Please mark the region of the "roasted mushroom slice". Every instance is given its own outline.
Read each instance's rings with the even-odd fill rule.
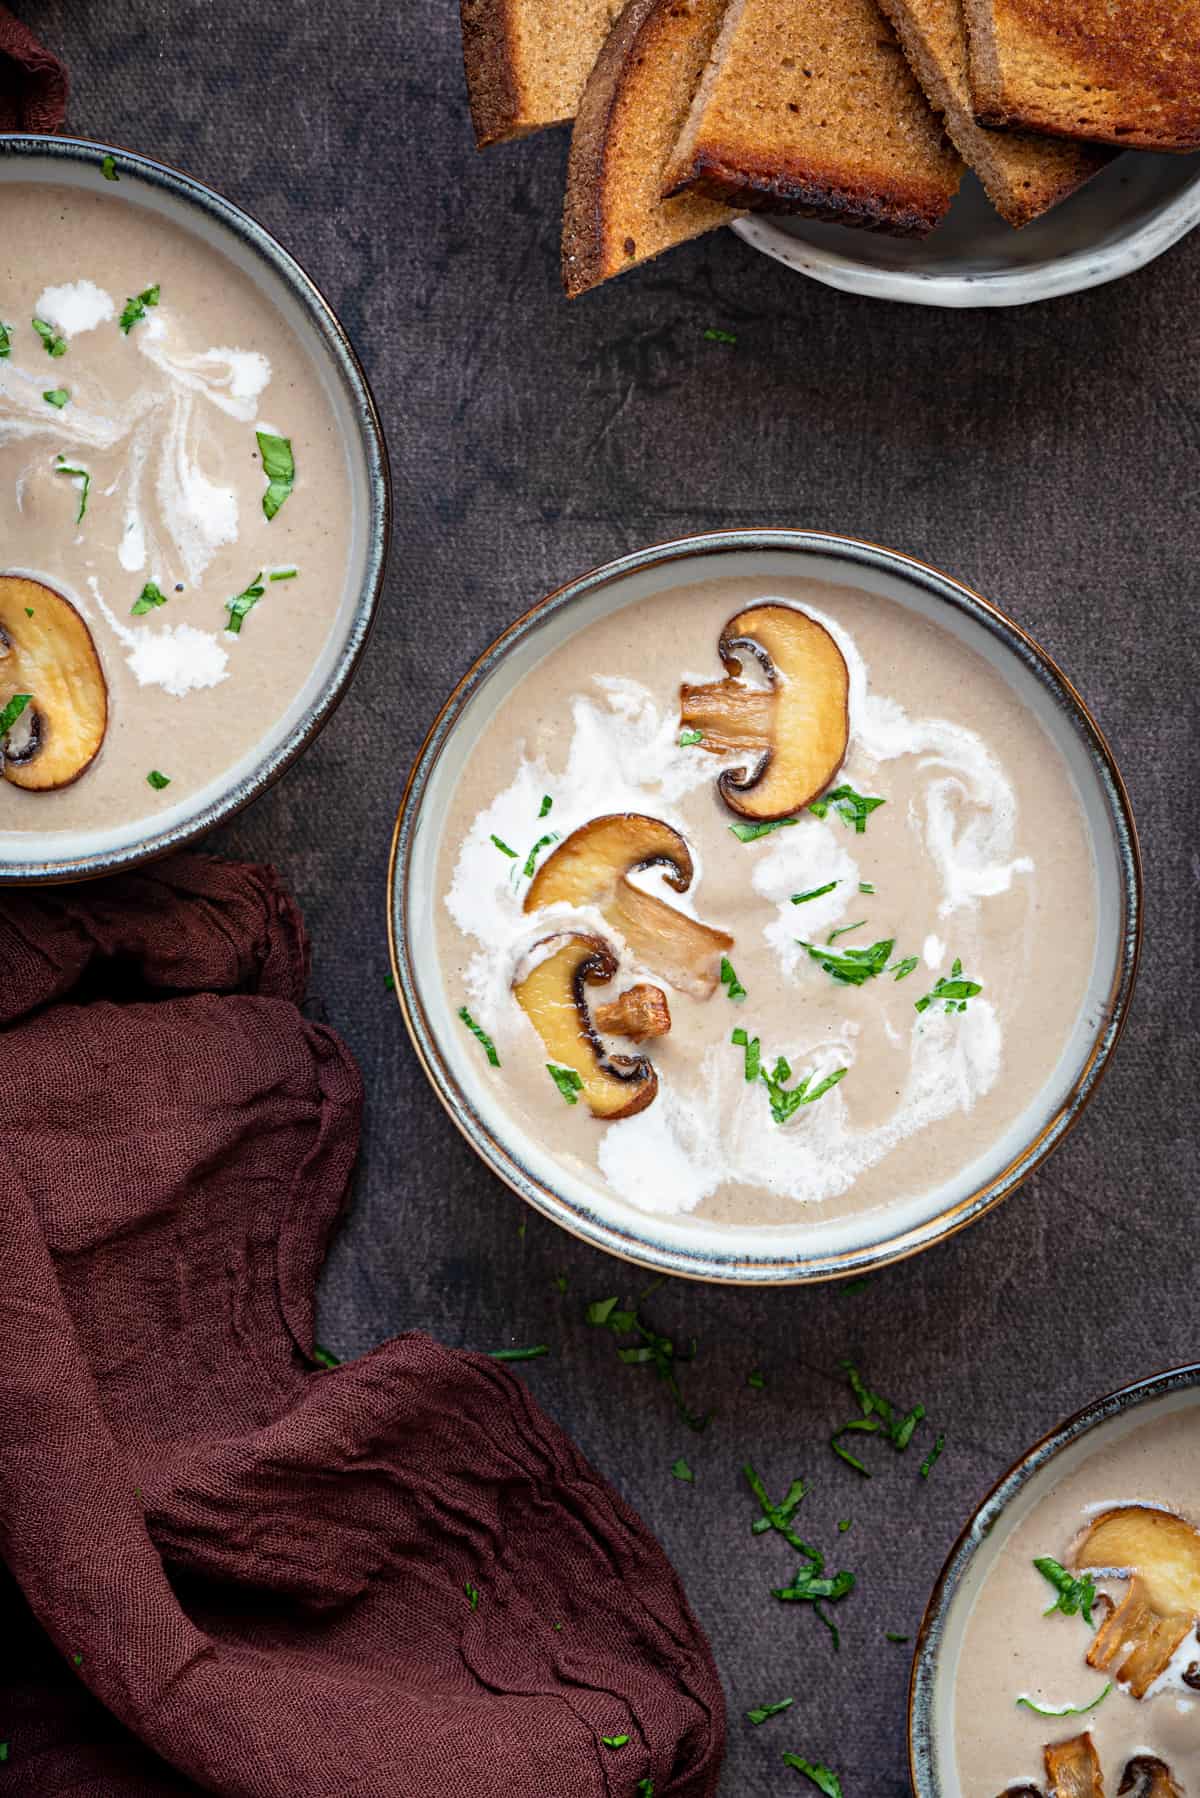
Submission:
[[[1105,1798],[1101,1767],[1091,1734],[1086,1732],[1061,1743],[1045,1745],[1044,1754],[1045,1767],[1049,1787],[1049,1798]]]
[[[664,821],[639,814],[623,813],[597,817],[570,834],[541,864],[525,898],[524,909],[529,913],[561,901],[574,906],[593,905],[624,938],[633,957],[677,988],[700,998],[708,998],[718,984],[720,957],[733,946],[733,937],[702,924],[628,882],[629,872],[662,865],[668,885],[679,894],[688,891],[693,875],[692,857],[682,836]]]
[[[602,1032],[625,1037],[636,1042],[670,1033],[671,1021],[667,998],[659,987],[643,983],[628,988],[614,1000],[597,1006],[594,1015],[595,1026]]]
[[[0,716],[20,697],[29,696],[0,743],[0,767],[7,782],[30,791],[46,791],[66,786],[78,778],[93,761],[103,741],[107,720],[107,687],[91,634],[81,615],[69,601],[45,585],[22,576],[0,575]]]
[[[618,964],[611,947],[599,937],[573,933],[544,939],[533,948],[534,966],[513,987],[513,994],[535,1028],[551,1061],[574,1072],[580,1082],[580,1090],[593,1115],[609,1122],[635,1115],[651,1103],[657,1093],[657,1077],[651,1064],[643,1058],[606,1055],[589,1016],[586,987],[611,980]]]
[[[782,603],[767,603],[746,609],[727,622],[717,648],[728,678],[712,684],[681,687],[681,722],[684,729],[702,731],[704,747],[722,755],[745,751],[755,761],[720,774],[717,788],[728,807],[742,817],[769,822],[795,813],[825,790],[845,759],[849,732],[847,666],[830,633],[805,613]],[[765,691],[740,681],[743,654],[757,659],[769,683]]]
[[[1126,1506],[1104,1513],[1095,1519],[1072,1558],[1076,1570],[1108,1571],[1128,1578],[1128,1592],[1099,1628],[1086,1658],[1091,1667],[1110,1670],[1139,1700],[1165,1670],[1200,1615],[1200,1533],[1175,1514],[1138,1506]]]
[[[1118,1798],[1184,1798],[1183,1790],[1174,1779],[1168,1766],[1156,1756],[1143,1754],[1135,1756],[1126,1764],[1118,1790]]]

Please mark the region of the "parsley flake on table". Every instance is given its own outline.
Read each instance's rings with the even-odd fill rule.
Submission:
[[[141,291],[138,295],[127,298],[119,318],[119,327],[122,333],[127,336],[135,324],[145,319],[148,308],[158,306],[160,297],[160,286],[156,283]]]
[[[338,1367],[342,1364],[340,1358],[334,1355],[330,1350],[319,1343],[315,1343],[312,1352],[312,1359],[328,1370]]]
[[[771,1718],[787,1711],[794,1702],[794,1698],[789,1697],[782,1700],[752,1708],[745,1713],[748,1720],[755,1725],[761,1725]]]
[[[638,1798],[654,1798],[654,1794],[655,1790],[653,1780],[648,1777],[640,1779],[637,1788]]]
[[[141,616],[168,603],[168,598],[153,581],[148,581],[144,585],[138,598],[130,609],[133,616]]]
[[[1033,1566],[1054,1588],[1057,1597],[1044,1614],[1048,1616],[1058,1612],[1067,1616],[1081,1615],[1089,1628],[1094,1627],[1092,1609],[1096,1596],[1095,1582],[1089,1573],[1075,1578],[1053,1557],[1038,1557],[1033,1562]]]
[[[264,594],[263,575],[261,570],[243,592],[225,603],[229,616],[225,629],[228,634],[240,635],[244,618],[253,608]]]
[[[765,1377],[761,1370],[754,1368],[747,1375],[747,1386],[755,1390],[763,1390],[766,1385]]]
[[[672,1475],[678,1480],[684,1483],[694,1483],[695,1475],[689,1464],[684,1458],[680,1457],[673,1462],[671,1469]]]
[[[799,1756],[791,1753],[784,1753],[783,1758],[785,1764],[803,1774],[828,1798],[843,1798],[842,1790],[839,1778],[831,1769],[821,1763],[811,1763]]]
[[[898,1644],[907,1644],[910,1639],[908,1635],[888,1630],[885,1634],[885,1638],[889,1643]]]
[[[57,360],[67,353],[68,345],[66,338],[48,323],[40,318],[34,317],[31,322],[34,330],[49,355]]]
[[[522,1362],[544,1357],[551,1352],[548,1344],[538,1344],[525,1348],[509,1348],[489,1352],[489,1357],[504,1362]]]
[[[546,1063],[547,1071],[564,1100],[573,1107],[578,1101],[578,1095],[583,1086],[582,1078],[576,1070],[551,1063]]]
[[[871,813],[887,802],[881,797],[870,797],[859,794],[852,786],[842,785],[809,804],[808,810],[819,818],[824,819],[831,808],[858,834],[865,833],[867,819]]]
[[[914,1008],[920,1013],[924,1013],[933,1004],[944,1001],[946,1013],[964,1012],[967,1008],[967,1002],[982,990],[981,983],[962,977],[962,962],[956,958],[952,966],[950,979],[939,978],[930,992],[917,1001]]]
[[[601,1741],[603,1745],[612,1750],[620,1749],[629,1743],[631,1738],[625,1733],[611,1736],[602,1736]]]
[[[464,1585],[464,1592],[468,1600],[469,1606],[472,1611],[476,1611],[478,1607],[480,1595],[478,1589],[468,1580]]]
[[[466,1006],[462,1006],[457,1013],[458,1017],[478,1040],[486,1053],[487,1059],[491,1066],[497,1067],[501,1065],[499,1057],[492,1039],[474,1019]]]
[[[268,484],[262,498],[262,509],[268,521],[272,520],[293,491],[295,479],[295,464],[291,440],[272,433],[257,431],[256,438]]]
[[[616,1296],[588,1304],[584,1313],[589,1325],[608,1329],[615,1337],[634,1336],[639,1340],[629,1345],[617,1347],[617,1357],[624,1365],[652,1367],[671,1395],[679,1414],[691,1429],[698,1433],[705,1429],[712,1416],[711,1411],[702,1415],[690,1411],[683,1397],[678,1380],[678,1367],[696,1360],[698,1344],[692,1337],[687,1353],[680,1349],[671,1338],[654,1331],[642,1320],[636,1308],[629,1305],[620,1309]]]
[[[938,1433],[932,1448],[922,1463],[919,1471],[922,1478],[928,1479],[944,1448],[945,1438],[944,1434]]]
[[[919,1403],[902,1416],[897,1415],[897,1408],[887,1399],[867,1387],[854,1364],[845,1359],[840,1364],[859,1403],[861,1415],[840,1427],[830,1439],[830,1445],[840,1458],[865,1477],[871,1477],[870,1469],[841,1444],[841,1438],[849,1433],[883,1434],[898,1452],[906,1451],[916,1429],[926,1416],[925,1407]]]
[[[706,341],[716,342],[728,346],[735,346],[737,342],[736,335],[720,328],[710,327],[704,331],[704,337]]]
[[[754,1496],[759,1503],[761,1515],[752,1521],[751,1530],[756,1536],[772,1529],[783,1535],[786,1541],[799,1552],[808,1555],[816,1554],[791,1528],[792,1516],[809,1490],[802,1479],[793,1479],[783,1500],[777,1505],[770,1499],[762,1479],[748,1461],[743,1466],[742,1472]]]

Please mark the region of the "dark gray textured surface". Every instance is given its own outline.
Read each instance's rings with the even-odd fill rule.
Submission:
[[[786,1747],[839,1768],[847,1798],[903,1793],[906,1648],[885,1642],[886,1629],[914,1634],[930,1584],[968,1509],[1019,1450],[1092,1395],[1195,1353],[1194,1122],[1197,727],[1193,677],[1200,386],[1193,322],[1200,234],[1124,284],[1039,308],[989,314],[937,314],[844,297],[790,274],[722,234],[568,308],[556,288],[562,135],[475,155],[470,141],[451,0],[256,9],[229,0],[20,0],[23,17],[69,58],[76,82],[71,127],[159,155],[219,187],[270,226],[324,287],[362,353],[391,437],[398,525],[385,611],[352,697],[302,764],[214,847],[279,863],[304,904],[317,944],[314,995],[363,1065],[370,1102],[356,1200],[324,1279],[323,1337],[344,1356],[410,1326],[474,1347],[547,1340],[554,1354],[523,1371],[541,1398],[661,1534],[711,1635],[731,1703],[731,1744],[722,1798],[811,1790],[778,1760]],[[1006,1208],[952,1243],[879,1277],[859,1296],[838,1288],[745,1293],[669,1284],[647,1306],[662,1327],[701,1339],[688,1396],[719,1413],[704,1437],[692,1436],[647,1372],[617,1366],[611,1339],[583,1324],[584,1302],[643,1283],[531,1215],[473,1161],[422,1080],[385,980],[385,864],[395,805],[424,728],[467,661],[517,612],[563,578],[645,540],[727,522],[840,528],[921,555],[977,585],[1045,643],[1093,704],[1123,764],[1139,817],[1147,872],[1148,936],[1134,1018],[1104,1090],[1072,1139]],[[768,1596],[793,1565],[786,1546],[748,1533],[753,1512],[737,1470],[749,1455],[778,1493],[797,1473],[814,1480],[802,1531],[859,1575],[859,1590],[840,1607],[841,1656],[811,1614]],[[924,1400],[948,1445],[933,1478],[875,1444],[870,1483],[833,1460],[824,1439],[847,1410],[834,1365],[847,1352],[900,1401]],[[791,1693],[792,1713],[752,1730],[741,1710]],[[738,333],[734,351],[704,341],[710,324]],[[680,1453],[697,1471],[694,1487],[670,1477]],[[766,1370],[766,1391],[746,1388],[752,1366]]]

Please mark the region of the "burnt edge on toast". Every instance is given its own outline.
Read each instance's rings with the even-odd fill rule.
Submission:
[[[658,0],[628,0],[607,37],[585,85],[572,132],[566,180],[561,251],[562,282],[568,298],[574,298],[604,280],[604,179],[613,114],[621,95],[627,58],[657,8]]]
[[[519,87],[512,52],[513,33],[512,0],[459,0],[464,70],[477,149],[482,149],[494,143],[528,136],[541,127],[518,123],[520,100]]]
[[[926,204],[893,184],[881,182],[870,189],[855,189],[841,183],[821,181],[810,172],[785,163],[760,167],[714,148],[697,151],[687,177],[672,189],[672,194],[693,190],[737,207],[803,216],[900,237],[925,237],[936,227],[948,209],[954,194],[931,196]]]

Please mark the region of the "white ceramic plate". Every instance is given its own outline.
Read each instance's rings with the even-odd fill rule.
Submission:
[[[796,270],[839,289],[876,297],[942,307],[1012,306],[1056,297],[1103,284],[1139,269],[1165,251],[1200,222],[1200,158],[1131,153],[1118,158],[1071,198],[1019,231],[1006,224],[992,208],[975,176],[969,174],[945,221],[925,240],[905,240],[800,218],[758,215],[738,220],[732,228],[749,244]]]

